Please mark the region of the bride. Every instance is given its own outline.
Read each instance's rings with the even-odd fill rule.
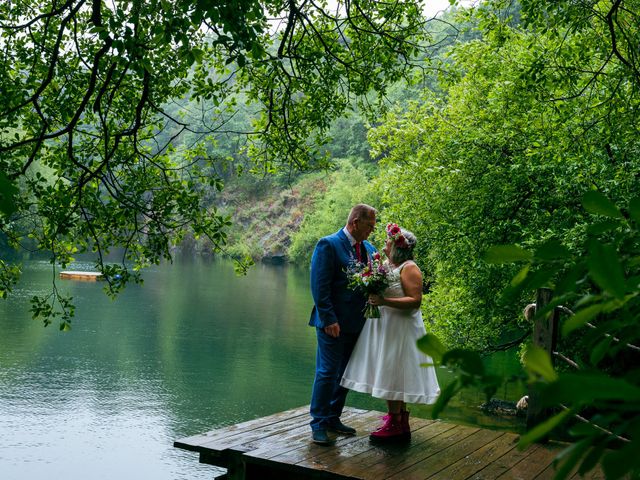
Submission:
[[[383,417],[383,424],[369,436],[372,441],[406,440],[411,436],[407,403],[433,404],[440,392],[434,366],[423,367],[419,365],[433,363],[432,359],[418,350],[415,342],[426,333],[420,309],[422,297],[422,272],[413,260],[413,251],[416,244],[415,234],[388,223],[386,244],[383,250],[388,259],[390,269],[388,286],[382,295],[370,295],[369,302],[380,307],[380,318],[367,319],[342,378],[341,386],[387,400],[388,414]]]

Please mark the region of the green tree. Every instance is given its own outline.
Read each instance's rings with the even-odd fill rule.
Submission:
[[[559,431],[575,440],[557,457],[556,479],[587,473],[600,463],[607,479],[638,478],[640,467],[637,456],[640,418],[638,299],[638,86],[638,23],[640,4],[632,1],[595,2],[522,2],[521,21],[510,14],[512,2],[487,2],[473,13],[483,37],[455,48],[445,81],[445,97],[429,98],[406,115],[396,113],[372,137],[376,155],[385,156],[385,177],[391,181],[386,196],[391,212],[424,236],[426,249],[421,254],[435,273],[436,286],[426,308],[450,349],[429,334],[418,345],[438,362],[458,371],[457,379],[446,388],[434,410],[436,416],[458,390],[472,384],[481,385],[489,398],[504,380],[484,369],[479,352],[458,348],[460,344],[485,347],[500,339],[487,326],[501,333],[517,327],[520,307],[529,302],[536,287],[551,287],[556,294],[549,308],[561,305],[575,312],[562,321],[560,354],[570,345],[572,365],[554,368],[548,353],[529,347],[523,357],[530,384],[554,415],[521,438],[521,447]],[[521,342],[530,332],[530,325],[517,328],[526,335],[516,339]]]
[[[497,348],[523,339],[521,308],[530,299],[522,297],[505,304],[496,293],[516,272],[483,263],[482,255],[490,245],[515,243],[533,249],[563,241],[570,250],[581,244],[591,221],[579,208],[583,192],[595,188],[615,201],[627,201],[639,193],[638,125],[638,83],[631,50],[624,49],[620,59],[616,53],[638,32],[627,30],[618,34],[626,39],[615,43],[610,24],[612,14],[622,29],[637,17],[638,9],[635,2],[623,2],[625,9],[612,10],[599,2],[579,7],[564,2],[537,15],[538,2],[523,2],[523,22],[515,21],[510,2],[489,2],[464,16],[477,26],[482,37],[453,46],[448,67],[442,74],[443,95],[430,94],[406,111],[393,112],[370,136],[373,157],[381,161],[388,215],[416,232],[423,242],[419,255],[434,279],[433,291],[426,299],[425,311],[437,331],[452,345],[474,345],[481,348]],[[536,278],[539,286],[549,279],[551,273],[544,271]]]
[[[509,299],[539,283],[540,273],[546,274],[548,286],[553,288],[553,298],[549,305],[536,311],[536,318],[544,318],[554,308],[571,306],[570,315],[562,317],[559,335],[574,347],[570,354],[560,346],[552,354],[530,344],[523,355],[529,384],[539,403],[551,413],[549,418],[534,426],[518,443],[522,447],[560,433],[563,440],[573,440],[557,457],[556,479],[567,478],[575,472],[584,475],[600,463],[607,479],[637,478],[640,473],[640,462],[636,455],[640,442],[640,331],[637,320],[639,313],[640,273],[638,268],[640,211],[640,196],[619,208],[600,192],[592,190],[583,195],[582,205],[594,222],[596,228],[590,228],[583,243],[572,251],[559,245],[528,251],[514,245],[493,247],[484,259],[493,264],[520,263],[524,267],[510,282],[504,293]],[[446,365],[456,371],[457,377],[443,392],[432,412],[436,417],[456,392],[470,385],[481,386],[489,398],[505,380],[486,371],[478,352],[462,349],[447,350],[435,336],[428,335],[417,344],[440,364]]]
[[[320,193],[315,201],[316,208],[303,218],[300,228],[292,237],[292,241],[288,254],[292,262],[302,265],[309,265],[315,245],[320,238],[335,232],[345,225],[351,207],[358,203],[366,203],[374,206],[379,204],[379,195],[373,184],[370,183],[371,171],[367,171],[367,165],[363,162],[341,160],[337,170],[329,173],[324,182],[327,186],[326,190]]]
[[[182,134],[196,133],[185,118],[173,116],[166,106],[171,99],[199,99],[214,107],[215,116],[207,131],[222,133],[236,98],[242,92],[260,114],[248,134],[248,154],[270,172],[280,163],[302,169],[323,166],[326,162],[319,149],[331,120],[344,112],[356,98],[372,92],[383,96],[389,85],[406,74],[426,35],[419,1],[412,0],[339,2],[334,10],[322,2],[283,2],[279,0],[219,2],[192,0],[121,0],[109,3],[98,0],[66,0],[62,1],[20,0],[0,4],[0,231],[18,246],[24,236],[32,237],[38,249],[51,252],[53,261],[66,265],[77,252],[96,251],[100,270],[107,274],[109,292],[116,293],[132,276],[124,261],[134,261],[133,278],[138,279],[138,268],[170,256],[170,247],[190,230],[195,237],[207,236],[216,247],[224,243],[227,219],[212,209],[203,209],[204,184],[220,189],[223,183],[210,166],[219,159],[198,142],[191,153],[184,148],[176,155],[173,148]],[[34,301],[34,313],[61,314],[65,329],[71,316],[68,299],[61,299],[54,293],[51,298]],[[126,251],[121,266],[106,266],[103,255],[118,245]],[[3,292],[9,291],[15,271],[2,259],[1,268]],[[46,167],[53,175],[41,175],[35,165]]]

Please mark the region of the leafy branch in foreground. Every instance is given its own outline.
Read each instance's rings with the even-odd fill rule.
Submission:
[[[250,155],[269,173],[277,164],[300,169],[317,168],[327,163],[318,148],[324,141],[330,122],[371,92],[383,98],[389,84],[410,73],[426,36],[420,1],[338,2],[333,11],[323,2],[282,2],[278,0],[239,0],[231,2],[203,2],[199,0],[102,1],[68,0],[61,2],[25,0],[0,3],[0,233],[14,247],[49,252],[54,266],[70,264],[76,254],[88,252],[97,257],[96,268],[106,274],[108,293],[113,294],[138,275],[126,273],[171,257],[171,251],[187,234],[208,239],[213,250],[223,247],[229,219],[218,213],[207,193],[222,189],[223,183],[215,168],[218,160],[202,147],[209,135],[224,134],[239,97],[246,98],[260,114],[252,129],[242,133],[248,137]],[[203,113],[199,123],[167,108],[170,102],[200,101]],[[33,302],[37,317],[48,318],[61,310],[46,307],[48,296]],[[16,279],[14,270],[1,268],[0,283],[5,294]],[[116,247],[123,252],[117,273],[103,261]],[[62,308],[63,326],[74,310]],[[53,301],[65,305],[54,288]],[[182,143],[191,134],[193,146]]]
[[[561,306],[570,305],[575,313],[565,318],[560,329],[564,345],[573,344],[571,366],[554,368],[550,354],[534,346],[529,346],[523,358],[530,384],[543,406],[556,412],[521,438],[519,445],[522,449],[533,442],[543,440],[561,428],[571,436],[573,443],[557,456],[556,478],[564,479],[574,470],[583,475],[599,464],[608,479],[640,476],[640,390],[640,329],[638,325],[640,310],[640,199],[633,197],[624,208],[619,208],[604,195],[594,190],[584,194],[582,205],[593,217],[582,247],[578,252],[571,252],[558,243],[554,248],[544,245],[532,252],[514,245],[493,247],[485,258],[494,263],[525,262],[524,266],[504,292],[507,298],[515,298],[521,293],[545,286],[554,288],[554,297],[548,306],[536,312],[536,317],[540,317]],[[447,389],[434,410],[434,415],[439,414],[454,393],[464,386],[475,384],[492,393],[496,384],[505,381],[488,375],[473,365],[479,354],[469,351],[448,351],[431,335],[419,341],[418,346],[437,363],[459,367],[458,378],[451,389]]]

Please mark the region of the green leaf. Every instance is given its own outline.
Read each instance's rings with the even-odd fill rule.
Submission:
[[[535,258],[543,260],[547,260],[562,259],[567,258],[570,254],[569,250],[559,241],[555,239],[551,239],[546,242],[538,247],[535,252]]]
[[[631,217],[636,223],[640,224],[640,197],[636,197],[632,199],[631,199],[629,203],[629,213]]]
[[[573,267],[566,272],[557,282],[555,286],[555,295],[561,295],[568,292],[572,292],[576,291],[578,281],[586,275],[586,268],[581,264]]]
[[[604,446],[598,446],[593,448],[592,448],[590,452],[586,455],[579,468],[578,473],[583,476],[590,471],[597,465],[605,450]]]
[[[533,374],[537,374],[547,381],[554,381],[558,378],[553,366],[549,355],[545,350],[538,346],[529,344],[523,356],[523,360],[526,370]]]
[[[14,213],[18,209],[15,199],[16,194],[18,193],[18,189],[2,170],[0,172],[0,212],[8,216]]]
[[[589,245],[589,256],[587,260],[588,267],[591,278],[605,291],[611,295],[619,299],[624,298],[626,284],[622,268],[615,248],[609,244],[604,244],[596,240],[592,240]]]
[[[602,464],[605,475],[607,479],[615,479],[624,478],[625,474],[633,467],[637,468],[640,463],[638,452],[637,440],[628,444],[621,449],[609,452],[602,458]]]
[[[510,287],[515,287],[519,285],[525,280],[530,269],[530,265],[525,265],[512,279],[510,283]]]
[[[550,281],[556,274],[561,267],[558,265],[554,265],[546,264],[541,266],[538,270],[528,276],[527,283],[527,287],[532,290],[546,286],[548,286]]]
[[[558,454],[554,460],[554,462],[560,462],[561,466],[556,471],[554,478],[554,480],[560,480],[565,479],[591,446],[593,442],[593,438],[589,437],[571,445]]]
[[[627,290],[640,290],[640,276],[633,276],[627,278]]]
[[[527,433],[521,437],[518,443],[518,448],[522,450],[536,441],[546,436],[559,425],[565,421],[572,412],[571,410],[563,410],[563,411],[537,425]]]
[[[484,255],[484,259],[487,263],[494,264],[510,263],[520,261],[529,261],[533,256],[531,252],[516,245],[497,245],[489,248]]]
[[[456,366],[462,370],[465,373],[472,375],[484,375],[484,365],[480,356],[478,353],[471,350],[463,349],[453,349],[444,353],[442,357],[442,365],[451,365]]]
[[[587,233],[592,236],[598,236],[604,233],[613,231],[617,229],[621,226],[621,222],[618,220],[603,220],[605,221],[595,222],[587,226]]]
[[[590,361],[593,365],[597,365],[604,358],[608,351],[612,341],[611,337],[605,337],[591,350],[590,357]]]
[[[601,433],[593,424],[580,422],[575,425],[571,426],[568,431],[569,435],[573,437],[577,437],[592,436],[596,434]]]
[[[437,362],[441,362],[442,358],[446,351],[446,349],[439,339],[435,335],[431,334],[426,334],[426,335],[417,340],[417,346],[419,350],[428,355]]]
[[[584,373],[562,374],[556,381],[546,386],[541,395],[541,402],[545,405],[552,405],[572,403],[580,404],[588,400],[592,402],[597,400],[635,402],[640,401],[640,388],[620,378],[613,378],[601,373]]]
[[[197,63],[201,63],[203,59],[204,55],[204,51],[202,49],[198,48],[192,48],[191,51]]]
[[[450,384],[443,388],[436,402],[433,407],[431,415],[433,419],[436,419],[446,406],[452,397],[457,393],[460,388],[459,382],[457,380],[450,383]]]
[[[614,203],[609,200],[606,196],[599,192],[594,190],[592,190],[585,193],[582,200],[583,206],[587,212],[612,218],[616,218],[620,219],[624,218],[623,216]]]
[[[582,309],[572,316],[567,319],[562,326],[562,336],[565,337],[573,331],[583,326],[594,318],[604,310],[605,305],[600,303]]]

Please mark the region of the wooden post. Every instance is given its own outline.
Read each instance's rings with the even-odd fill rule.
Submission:
[[[226,480],[244,480],[247,478],[246,473],[246,465],[244,461],[238,456],[231,456],[230,462],[227,468]]]
[[[557,308],[555,308],[543,317],[536,317],[533,333],[533,341],[534,345],[539,346],[549,353],[553,365],[555,352],[558,334],[558,323],[559,313]],[[549,417],[549,412],[541,407],[537,392],[530,385],[527,413],[526,425],[529,430]],[[550,302],[553,295],[553,290],[546,288],[541,288],[537,290],[536,303],[536,312],[538,312],[546,307]]]

